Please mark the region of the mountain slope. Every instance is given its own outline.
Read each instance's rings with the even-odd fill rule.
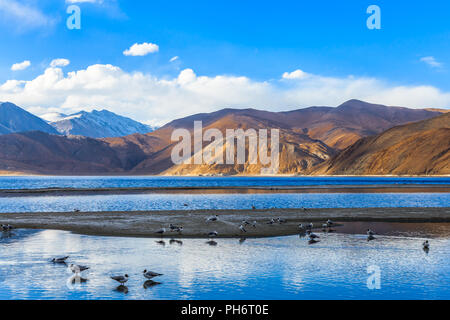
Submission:
[[[136,133],[140,133],[144,134],[153,131],[151,127],[133,120],[105,110],[99,111],[95,110],[91,112],[87,112],[83,111],[66,117],[54,122],[49,123],[59,132],[65,135],[77,135],[95,138],[117,137],[130,135]]]
[[[36,130],[52,134],[58,134],[58,132],[51,126],[41,119],[28,112],[12,103],[6,102],[4,103],[0,103],[0,134],[7,134],[11,133],[20,132],[32,131]]]
[[[360,140],[333,158],[311,171],[312,174],[342,175],[383,175],[387,174],[404,175],[425,175],[429,174],[436,175],[443,175],[450,174],[450,113],[446,113],[435,118],[392,128],[378,135],[364,138]]]

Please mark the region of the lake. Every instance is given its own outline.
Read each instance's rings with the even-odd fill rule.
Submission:
[[[216,247],[205,244],[206,240],[186,239],[180,244],[166,242],[165,246],[156,243],[154,239],[145,239],[85,236],[62,231],[15,230],[11,238],[3,235],[0,241],[0,299],[227,299],[450,299],[450,251],[449,224],[445,228],[448,236],[431,238],[431,251],[427,254],[421,249],[422,237],[378,236],[376,241],[367,242],[365,236],[356,234],[319,234],[322,241],[310,247],[305,239],[295,236],[246,240],[240,243],[237,239],[219,239]],[[91,267],[85,274],[89,282],[73,286],[67,284],[70,274],[65,266],[49,263],[50,258],[68,254],[70,262],[87,265]],[[142,272],[145,268],[165,275],[154,280],[162,283],[145,289]],[[118,285],[109,276],[126,273],[130,275],[126,293],[117,289]],[[369,267],[379,271],[380,290],[367,285],[369,275],[374,275]]]
[[[432,177],[428,178],[404,177],[293,177],[174,177],[154,176],[128,177],[130,176],[112,177],[67,177],[51,176],[43,177],[39,176],[23,177],[7,177],[0,177],[0,189],[28,189],[51,188],[93,188],[166,187],[204,187],[263,186],[309,186],[338,185],[411,185],[431,184],[436,185],[450,185],[450,177]]]

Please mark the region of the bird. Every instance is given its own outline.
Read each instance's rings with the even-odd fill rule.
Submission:
[[[214,216],[209,217],[205,220],[208,222],[214,222],[218,220],[218,215],[214,215]]]
[[[74,273],[79,273],[85,271],[89,269],[89,267],[85,266],[70,264],[69,266],[70,270]]]
[[[111,276],[111,279],[114,280],[118,282],[122,285],[123,285],[127,282],[129,278],[128,274],[123,275],[125,276]]]
[[[423,249],[426,250],[428,250],[430,247],[429,241],[427,240],[421,245],[423,245]]]
[[[253,228],[256,228],[257,223],[258,222],[254,221],[250,224],[252,224]]]
[[[212,231],[208,233],[208,237],[212,238],[213,237],[217,237],[218,236],[218,232],[216,231]]]
[[[299,224],[298,227],[298,229],[303,230],[305,230],[305,226],[304,228],[303,224]]]
[[[368,234],[367,241],[375,240],[376,239],[373,235],[369,235]]]
[[[272,218],[269,222],[266,223],[269,224],[271,225],[275,223],[275,219]]]
[[[74,209],[75,214],[76,213],[80,213],[80,210],[78,209]]]
[[[143,272],[144,277],[148,279],[152,279],[156,277],[162,276],[163,274],[158,273],[150,271],[147,271],[146,268]]]
[[[249,223],[245,218],[242,222],[242,225],[250,225],[250,221]]]
[[[313,233],[312,233],[307,234],[309,235],[310,239],[314,239],[321,238],[319,236]]]
[[[59,264],[65,264],[67,259],[70,257],[68,256],[64,256],[66,257],[53,258],[51,261],[51,262]]]
[[[326,223],[328,226],[331,226],[335,223],[329,219],[328,219]]]
[[[277,217],[277,222],[280,224],[286,223],[288,221],[286,219],[278,218]]]
[[[160,228],[162,229],[157,230],[156,233],[162,235],[166,232],[166,229],[164,228]]]
[[[184,203],[184,206],[187,207],[189,205],[186,203]]]
[[[367,230],[367,235],[369,236],[373,236],[375,233],[370,229]]]
[[[181,233],[183,231],[183,227],[182,226],[178,226],[171,224],[170,223],[169,228],[171,232],[176,232]]]
[[[241,232],[247,232],[243,225],[242,226],[241,224],[239,228]]]
[[[7,231],[11,231],[13,228],[11,225],[7,224],[5,225],[1,225],[2,231],[7,232]]]
[[[256,209],[255,205],[252,205],[252,210],[256,210]]]

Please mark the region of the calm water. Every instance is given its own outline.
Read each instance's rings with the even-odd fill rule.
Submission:
[[[67,196],[62,197],[58,196],[11,198],[0,198],[0,212],[71,212],[77,209],[84,211],[103,211],[180,210],[205,209],[249,209],[253,204],[258,208],[340,208],[389,207],[450,207],[450,193],[418,193],[382,194],[374,193],[338,194],[334,193],[328,194],[294,194],[164,194],[126,195]]]
[[[186,239],[181,246],[177,244],[162,246],[149,239],[83,236],[60,231],[32,231],[16,230],[11,238],[3,237],[0,241],[0,299],[259,299],[420,299],[450,299],[450,238],[431,239],[432,248],[428,255],[421,250],[422,238],[380,236],[375,241],[367,242],[363,236],[336,234],[322,235],[321,242],[309,247],[305,240],[295,236],[263,239],[249,239],[240,245],[237,240],[229,239],[219,240],[216,247],[207,246],[204,240]],[[66,267],[49,263],[50,257],[70,254],[70,261],[91,266],[91,270],[85,273],[89,282],[74,287],[65,285],[69,276]],[[380,268],[381,290],[369,290],[367,286],[367,267],[376,265]],[[165,274],[157,280],[163,284],[144,290],[143,268]],[[129,273],[128,293],[116,291],[117,286],[108,276]]]
[[[48,188],[56,187],[63,188],[99,188],[122,187],[209,187],[246,186],[299,186],[322,185],[378,185],[383,184],[394,185],[415,184],[413,185],[428,184],[450,184],[450,177],[434,178],[418,178],[374,177],[161,177],[157,176],[155,177],[0,177],[0,189],[25,189]]]

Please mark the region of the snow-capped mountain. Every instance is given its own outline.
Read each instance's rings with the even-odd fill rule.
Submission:
[[[55,134],[59,134],[56,130],[46,122],[40,118],[15,105],[15,104],[7,102],[3,103],[0,102],[0,134],[7,134],[20,132],[33,131],[41,131],[46,133]]]
[[[138,133],[146,134],[155,130],[152,127],[141,123],[126,117],[120,116],[112,112],[105,110],[99,111],[95,110],[91,112],[82,111],[68,116],[62,115],[61,120],[50,122],[50,125],[54,127],[59,133],[66,135],[78,135],[95,138],[120,137]]]

